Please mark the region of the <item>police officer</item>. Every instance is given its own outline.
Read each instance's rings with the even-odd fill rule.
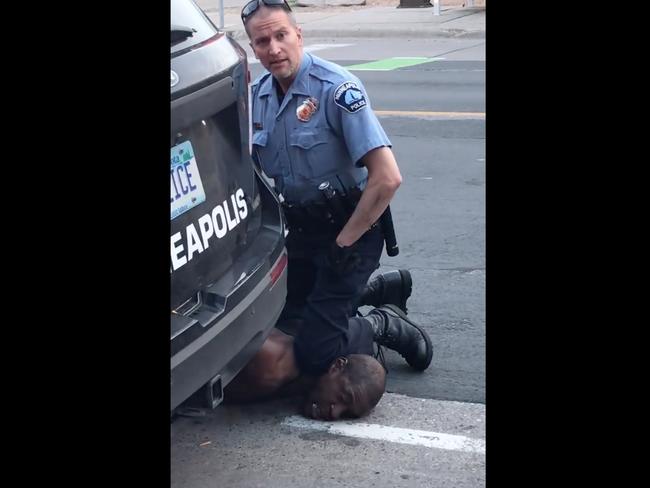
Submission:
[[[281,195],[289,229],[287,244],[289,258],[287,303],[281,319],[297,318],[309,325],[299,330],[294,345],[296,360],[302,372],[313,375],[323,374],[335,358],[352,353],[372,353],[372,341],[398,350],[414,368],[422,370],[427,368],[432,358],[432,345],[426,333],[406,317],[404,311],[393,305],[373,310],[366,319],[354,317],[363,290],[372,272],[378,268],[384,240],[381,228],[376,223],[390,202],[402,179],[388,138],[373,112],[361,81],[340,66],[303,52],[303,36],[285,0],[252,0],[242,8],[241,16],[254,53],[266,70],[252,85],[253,156],[268,177],[274,180],[276,192]],[[338,209],[345,208],[349,211],[342,220],[322,191],[325,186],[338,197]]]

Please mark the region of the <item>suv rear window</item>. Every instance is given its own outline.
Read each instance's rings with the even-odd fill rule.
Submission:
[[[172,54],[178,51],[191,47],[204,41],[214,36],[218,31],[214,25],[209,21],[195,4],[188,0],[171,0],[171,15],[172,29],[177,28],[188,28],[194,30],[193,34],[182,41],[171,46],[171,52]]]

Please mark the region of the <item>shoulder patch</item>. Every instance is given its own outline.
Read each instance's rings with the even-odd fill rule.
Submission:
[[[367,103],[364,95],[362,91],[356,83],[352,81],[347,81],[338,86],[334,93],[334,103],[350,113],[355,113],[366,107]]]

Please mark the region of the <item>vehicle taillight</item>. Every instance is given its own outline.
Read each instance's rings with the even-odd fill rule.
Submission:
[[[282,274],[287,265],[288,259],[286,252],[283,252],[281,257],[271,271],[271,287],[273,287],[279,278]]]
[[[224,36],[224,34],[222,33],[218,33],[204,41],[201,42],[191,47],[193,48],[190,49],[195,50],[201,48],[216,41]]]

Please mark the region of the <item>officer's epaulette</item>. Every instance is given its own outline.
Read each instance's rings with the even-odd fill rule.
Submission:
[[[320,80],[333,84],[338,84],[353,79],[357,78],[340,66],[312,55],[313,60],[311,69],[310,70],[310,75],[315,77]]]

